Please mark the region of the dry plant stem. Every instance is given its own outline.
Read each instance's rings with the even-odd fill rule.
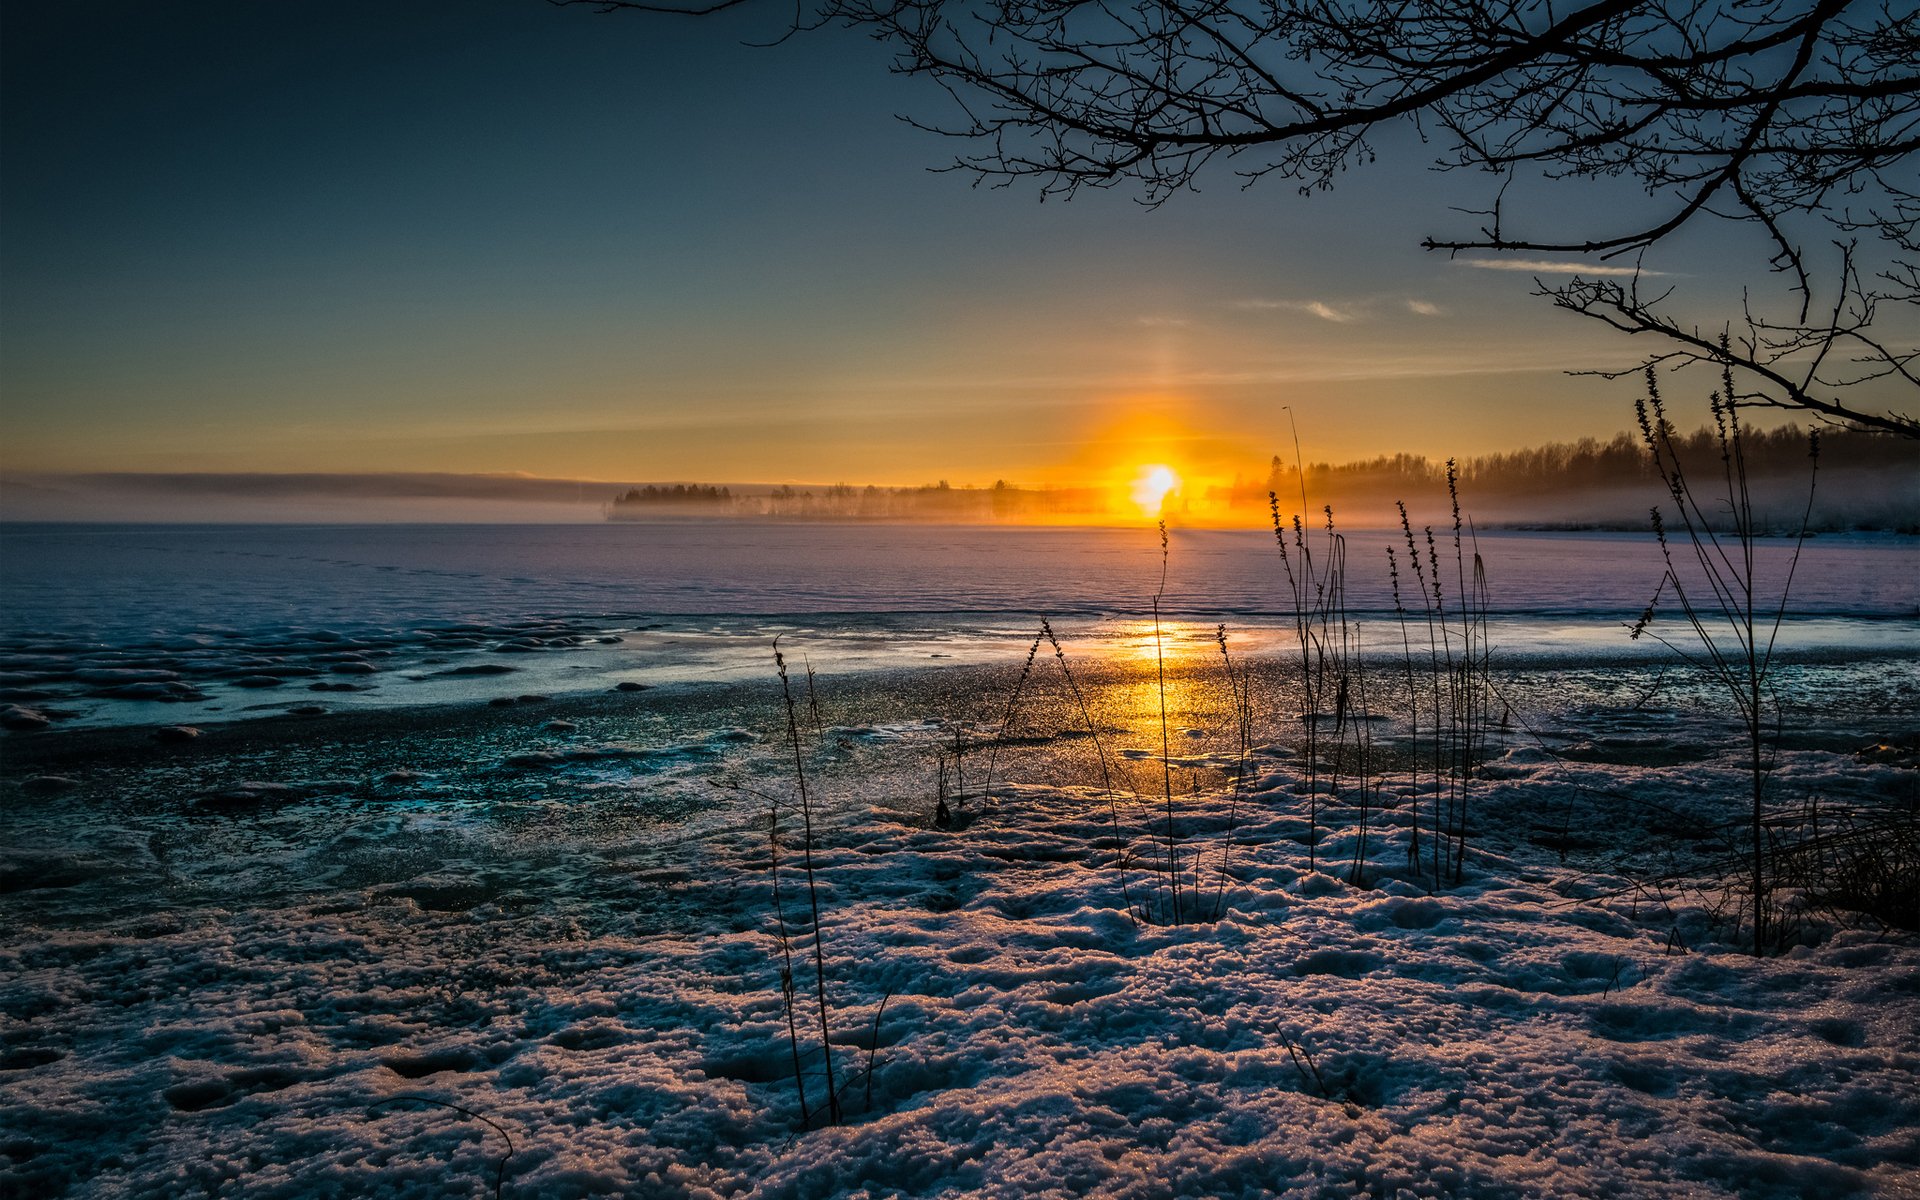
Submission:
[[[813,860],[814,835],[811,820],[811,805],[801,752],[798,714],[785,663],[776,638],[774,644],[775,661],[782,687],[803,823],[802,862],[807,885],[813,936],[813,954],[816,973],[816,996],[828,1101],[828,1118],[831,1124],[841,1124],[842,1116],[834,1074],[834,1066],[828,1022],[828,1005],[825,987],[823,936]]]
[[[1458,760],[1458,707],[1455,668],[1450,641],[1447,635],[1447,620],[1435,538],[1431,525],[1425,531],[1433,597],[1433,608],[1439,651],[1445,667],[1445,676],[1436,676],[1436,695],[1440,677],[1446,681],[1448,702],[1445,709],[1448,721],[1444,746],[1436,735],[1435,766],[1436,786],[1444,779],[1446,790],[1446,813],[1449,818],[1455,802],[1455,778],[1453,766]],[[1440,885],[1445,873],[1446,828],[1443,824],[1440,792],[1436,791],[1433,813],[1432,864],[1436,887]]]
[[[1291,521],[1295,550],[1302,564],[1297,578],[1289,561],[1280,524],[1277,496],[1269,492],[1269,502],[1292,594],[1297,638],[1300,645],[1303,698],[1302,721],[1306,746],[1309,871],[1317,869],[1319,769],[1322,753],[1318,717],[1325,701],[1331,651],[1330,614],[1335,607],[1341,606],[1341,633],[1345,634],[1343,601],[1340,596],[1344,583],[1344,545],[1335,535],[1331,507],[1324,507],[1331,560],[1327,577],[1317,575],[1303,520],[1308,508],[1305,471],[1294,414],[1287,408],[1296,452],[1295,468],[1300,487],[1301,511]],[[1336,758],[1342,729],[1336,712]],[[1337,792],[1337,773],[1333,785]]]
[[[1459,784],[1457,793],[1450,795],[1449,822],[1452,844],[1450,851],[1452,880],[1459,883],[1462,865],[1460,860],[1473,756],[1474,728],[1473,678],[1475,650],[1472,596],[1467,587],[1462,540],[1462,520],[1457,490],[1458,470],[1456,460],[1448,459],[1446,466],[1447,486],[1451,504],[1452,526],[1461,627],[1461,661],[1454,694],[1458,731],[1455,767]]]
[[[1418,790],[1419,738],[1419,706],[1414,674],[1411,644],[1400,580],[1397,558],[1393,546],[1386,549],[1396,615],[1403,641],[1403,661],[1408,701],[1411,764],[1410,821],[1411,836],[1408,852],[1408,864],[1417,866],[1419,859],[1419,813]],[[1401,508],[1403,527],[1407,523],[1403,504]]]
[[[1323,757],[1330,772],[1330,792],[1337,797],[1352,704],[1353,666],[1358,653],[1354,627],[1349,623],[1345,602],[1345,537],[1337,532],[1331,506],[1323,506],[1328,559],[1323,572],[1317,569],[1301,515],[1291,518],[1294,554],[1289,555],[1276,494],[1269,492],[1269,506],[1294,608],[1296,636],[1299,644],[1308,829],[1309,870],[1317,868],[1319,780]],[[1331,753],[1324,744],[1319,722],[1331,688],[1333,700]],[[1301,571],[1294,572],[1293,558],[1298,557]]]
[[[807,1128],[811,1121],[800,1048],[795,1000],[795,979],[790,932],[785,917],[779,866],[779,804],[777,798],[735,782],[720,781],[712,786],[762,799],[768,804],[768,832],[770,863],[770,879],[777,940],[781,955],[781,990],[784,1015],[788,1031],[794,1078],[801,1111],[801,1128]]]
[[[1279,1036],[1301,1080],[1324,1099],[1333,1099],[1331,1091],[1310,1052],[1303,1042],[1298,1042],[1287,1034],[1285,1030],[1279,1030]]]
[[[936,794],[935,825],[944,828],[951,823],[951,811],[948,804],[949,792],[947,756],[943,751],[936,751]]]
[[[1127,844],[1121,833],[1116,796],[1106,751],[1084,697],[1070,668],[1062,646],[1044,617],[1041,623],[1041,636],[1052,646],[1059,667],[1085,723],[1094,745],[1103,783],[1103,790],[1108,802],[1116,849],[1116,866],[1119,872],[1123,901],[1136,928],[1140,925],[1143,914],[1131,899],[1126,865],[1128,854]]]
[[[1441,723],[1441,686],[1445,675],[1442,668],[1440,644],[1445,640],[1438,634],[1444,618],[1436,612],[1440,588],[1431,528],[1426,529],[1429,558],[1433,566],[1433,585],[1429,590],[1427,568],[1423,566],[1417,543],[1403,504],[1401,504],[1402,527],[1416,584],[1415,592],[1420,597],[1427,630],[1428,679],[1432,728],[1432,809],[1434,828],[1432,839],[1434,887],[1440,886],[1438,851],[1443,749]],[[1418,762],[1416,758],[1414,772],[1417,797],[1418,777]]]
[[[1301,611],[1304,704],[1302,718],[1307,740],[1309,871],[1317,868],[1317,804],[1320,755],[1318,714],[1324,697],[1326,649],[1324,639],[1316,633],[1315,623],[1323,609],[1325,589],[1324,581],[1316,579],[1310,546],[1304,533],[1303,518],[1297,514],[1292,521],[1296,549],[1304,565],[1301,601],[1307,604]],[[1307,588],[1312,588],[1312,600],[1307,602]]]
[[[501,1196],[507,1167],[517,1151],[511,1136],[501,1124],[489,1117],[457,1104],[427,1096],[412,1094],[403,1094],[372,1102],[369,1106],[369,1111],[386,1106],[404,1102],[425,1104],[447,1109],[483,1123],[501,1136],[507,1147],[507,1152],[496,1166],[493,1190],[496,1200]]]
[[[1657,634],[1650,635],[1714,677],[1736,703],[1748,744],[1751,791],[1749,864],[1754,954],[1764,953],[1773,939],[1766,865],[1765,793],[1768,776],[1764,703],[1769,694],[1772,657],[1809,525],[1818,474],[1818,434],[1811,435],[1808,491],[1786,579],[1770,616],[1761,609],[1756,586],[1756,542],[1759,535],[1748,485],[1741,430],[1730,371],[1723,373],[1723,388],[1711,401],[1723,465],[1724,504],[1732,523],[1732,552],[1711,525],[1681,466],[1653,367],[1646,371],[1647,396],[1635,405],[1643,441],[1673,502],[1711,597],[1711,607],[1695,601],[1679,574],[1660,508],[1651,509],[1651,520],[1667,568],[1660,591],[1671,588],[1703,657],[1696,659]],[[1661,591],[1630,631],[1634,639],[1648,632]],[[1708,627],[1716,615],[1727,626],[1725,634]]]
[[[1164,595],[1168,563],[1168,535],[1164,517],[1158,524],[1162,562],[1159,587],[1153,599],[1153,612],[1158,688],[1160,730],[1162,742],[1163,791],[1167,818],[1166,849],[1172,924],[1181,924],[1180,875],[1171,774],[1163,642],[1161,629],[1160,606]]]
[[[1469,521],[1469,537],[1472,542],[1473,623],[1478,659],[1469,659],[1470,708],[1473,715],[1472,726],[1477,732],[1477,740],[1469,744],[1467,761],[1463,766],[1463,774],[1468,780],[1490,751],[1488,739],[1491,726],[1491,648],[1488,627],[1490,592],[1483,559],[1477,548],[1477,538]],[[1467,835],[1467,793],[1463,782],[1463,794],[1455,856],[1455,881],[1459,881],[1466,851]]]
[[[813,725],[816,740],[824,740],[824,724],[816,690],[816,674],[810,663],[810,659],[803,656],[807,687],[807,700],[810,719]]]
[[[865,1111],[870,1113],[873,1105],[873,1084],[877,1051],[879,1047],[878,1039],[880,1026],[886,1006],[894,992],[890,988],[883,996],[874,1018],[870,1034],[869,1057],[866,1071],[865,1092]]]
[[[953,724],[953,757],[956,792],[965,792],[963,761],[964,745],[962,724],[956,720]]]
[[[778,943],[782,957],[781,986],[784,1013],[788,1031],[793,1070],[801,1112],[801,1128],[810,1125],[811,1115],[807,1099],[797,1027],[795,1004],[795,983],[790,935],[785,917],[779,870],[779,812],[777,802],[769,798],[769,826],[770,874]]]
[[[1366,887],[1364,866],[1366,862],[1370,815],[1370,785],[1372,758],[1370,718],[1363,657],[1355,655],[1354,659],[1359,718],[1356,727],[1356,741],[1358,749],[1357,783],[1360,801],[1360,831],[1349,879],[1350,883],[1357,887]],[[1355,641],[1359,636],[1359,626],[1355,626]]]
[[[1345,611],[1345,544],[1343,536],[1336,534],[1332,506],[1323,506],[1329,551],[1319,616],[1320,630],[1320,694],[1325,694],[1327,671],[1333,674],[1334,702],[1333,743],[1329,757],[1331,797],[1338,798],[1351,705],[1351,632]],[[1314,811],[1310,809],[1310,824],[1317,824]]]
[[[1220,650],[1233,702],[1237,737],[1236,766],[1223,850],[1219,866],[1213,919],[1218,920],[1224,910],[1224,894],[1234,841],[1238,804],[1244,791],[1252,738],[1251,723],[1251,677],[1247,671],[1236,671],[1229,652],[1225,624],[1216,626],[1216,640]]]
[[[1302,691],[1302,721],[1310,812],[1308,844],[1310,870],[1314,865],[1315,841],[1313,798],[1317,788],[1317,726],[1313,716],[1317,706],[1316,676],[1313,655],[1314,639],[1307,596],[1313,585],[1311,556],[1304,539],[1300,520],[1296,515],[1291,522],[1295,549],[1300,559],[1300,568],[1297,574],[1287,544],[1287,530],[1282,521],[1276,493],[1269,492],[1269,506],[1275,537],[1285,572],[1294,614],[1295,633],[1300,652],[1300,671]]]
[[[1037,651],[1046,627],[1043,618],[1042,633],[1037,633],[1029,647],[1021,672],[1010,694],[1000,727],[990,748],[984,787],[983,800],[991,803],[994,774],[999,748],[1004,744],[1025,685],[1030,678]],[[958,735],[956,731],[956,748],[958,745]]]
[[[1434,831],[1429,840],[1432,862],[1434,887],[1440,886],[1438,863],[1439,818],[1442,795],[1443,734],[1440,720],[1443,710],[1441,688],[1444,677],[1439,633],[1441,618],[1434,607],[1438,593],[1437,568],[1433,588],[1429,590],[1427,572],[1423,565],[1411,529],[1406,532],[1427,629],[1429,711],[1431,720],[1432,790],[1429,798]],[[1430,558],[1432,554],[1432,535],[1429,527],[1426,531]]]

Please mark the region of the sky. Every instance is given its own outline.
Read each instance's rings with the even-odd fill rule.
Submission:
[[[537,0],[414,0],[410,3],[7,5],[0,40],[0,473],[520,473],[557,480],[1099,483],[1162,462],[1194,478],[1258,472],[1299,433],[1307,459],[1340,460],[1394,452],[1463,456],[1627,428],[1634,384],[1567,376],[1567,369],[1629,365],[1639,348],[1531,297],[1531,271],[1482,269],[1421,251],[1421,235],[1466,229],[1485,180],[1432,173],[1409,132],[1389,132],[1377,165],[1350,171],[1331,193],[1304,196],[1283,180],[1245,189],[1225,170],[1156,209],[1121,191],[1041,202],[1034,187],[987,188],[939,171],[953,147],[898,118],[939,119],[947,102],[922,82],[890,75],[884,49],[844,31],[798,37],[772,49],[741,44],[774,31],[766,9],[739,19],[679,20],[556,8]],[[1679,238],[1659,264],[1706,303],[1737,295],[1728,233]],[[1588,188],[1572,215],[1606,225],[1610,197]]]

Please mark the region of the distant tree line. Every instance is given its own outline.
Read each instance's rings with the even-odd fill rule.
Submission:
[[[783,485],[762,496],[743,498],[739,510],[749,515],[798,519],[910,520],[965,523],[1031,519],[1098,511],[1099,496],[1086,490],[1018,487],[1000,479],[990,487],[955,486],[946,480],[924,485],[888,487],[839,483],[815,490]]]
[[[942,480],[916,487],[835,484],[812,488],[789,484],[753,489],[693,484],[645,485],[615,497],[607,515],[613,520],[649,520],[671,514],[793,520],[915,521],[974,523],[1103,519],[1122,516],[1109,489],[1017,486],[1001,480],[988,487],[956,486]],[[1660,478],[1638,436],[1623,432],[1607,440],[1589,438],[1461,459],[1457,462],[1463,507],[1484,525],[1643,528],[1648,506],[1661,496]],[[1343,463],[1309,462],[1303,468],[1274,455],[1265,474],[1181,497],[1179,512],[1207,519],[1264,520],[1271,492],[1288,515],[1302,508],[1314,514],[1330,504],[1346,526],[1392,524],[1397,501],[1428,515],[1446,510],[1446,463],[1420,455],[1396,454]],[[1823,428],[1815,528],[1920,528],[1920,454],[1913,442],[1858,428]],[[1807,432],[1788,425],[1743,433],[1746,469],[1769,521],[1784,521],[1803,509],[1808,463]],[[1673,439],[1684,469],[1702,479],[1721,470],[1719,443],[1710,428]]]
[[[843,482],[816,488],[785,484],[755,490],[684,484],[638,486],[615,498],[607,515],[614,520],[647,520],[666,512],[685,511],[745,517],[808,520],[920,520],[950,523],[992,522],[1089,516],[1103,512],[1104,497],[1095,489],[1020,487],[999,479],[990,487],[953,486],[947,479],[919,486],[854,485]]]
[[[1519,496],[1614,488],[1658,479],[1647,451],[1637,436],[1623,431],[1605,442],[1592,437],[1458,460],[1462,488],[1476,495]],[[1343,463],[1314,462],[1304,465],[1309,494],[1401,488],[1421,493],[1445,486],[1446,464],[1420,455],[1396,454]],[[1920,454],[1911,443],[1862,429],[1840,428],[1821,431],[1825,469],[1854,471],[1920,468]],[[1746,467],[1752,477],[1803,476],[1808,465],[1808,431],[1791,423],[1771,430],[1753,430],[1743,433]],[[1238,481],[1234,501],[1264,505],[1267,492],[1297,499],[1302,472],[1276,454],[1264,481]],[[1704,427],[1690,435],[1677,435],[1673,442],[1689,472],[1716,470],[1721,451],[1712,429]]]
[[[731,490],[727,487],[675,484],[670,486],[652,485],[630,489],[616,500],[615,504],[639,505],[662,504],[696,504],[719,505],[730,504],[733,498]]]
[[[1639,528],[1662,487],[1648,452],[1637,435],[1623,432],[1608,440],[1589,438],[1457,460],[1463,505],[1487,520],[1502,524],[1587,525]],[[1429,512],[1446,503],[1446,463],[1417,455],[1397,454],[1344,463],[1308,462],[1303,470],[1275,455],[1263,480],[1237,479],[1227,494],[1210,497],[1235,509],[1264,509],[1271,492],[1288,513],[1300,508],[1303,483],[1309,512],[1331,504],[1349,520],[1377,523],[1399,500]],[[1815,511],[1816,528],[1911,528],[1920,517],[1920,454],[1913,442],[1858,428],[1822,428],[1820,482]],[[1792,424],[1742,432],[1747,474],[1770,500],[1769,513],[1784,520],[1796,495],[1804,499],[1809,463],[1808,430]],[[1712,430],[1704,427],[1689,435],[1675,435],[1674,444],[1686,472],[1703,478],[1721,471],[1720,446]]]
[[[1538,490],[1595,487],[1657,477],[1645,447],[1637,436],[1623,432],[1604,444],[1592,438],[1467,459],[1461,476],[1473,485],[1489,491],[1525,492]],[[1822,429],[1821,437],[1827,469],[1868,470],[1920,466],[1920,452],[1912,444],[1875,432],[1845,427]],[[1746,430],[1741,437],[1748,472],[1756,476],[1805,475],[1809,451],[1808,431],[1790,423],[1770,430]],[[1720,445],[1713,431],[1704,426],[1689,436],[1677,436],[1673,441],[1686,469],[1696,473],[1712,468],[1720,459]]]

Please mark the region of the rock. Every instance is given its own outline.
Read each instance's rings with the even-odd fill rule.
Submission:
[[[24,891],[72,887],[98,877],[101,873],[97,860],[90,862],[72,854],[58,851],[0,850],[0,894],[10,894]]]
[[[66,1057],[64,1052],[49,1047],[37,1046],[30,1046],[16,1049],[11,1049],[0,1055],[0,1071],[20,1071],[29,1070],[56,1062]]]
[[[69,777],[53,775],[31,777],[23,781],[22,786],[27,791],[47,793],[69,790],[78,786],[78,781]]]
[[[148,682],[170,682],[180,679],[178,672],[160,669],[112,668],[89,668],[73,672],[73,678],[85,683],[106,685]]]
[[[164,726],[154,730],[152,737],[158,741],[174,743],[180,743],[189,742],[201,736],[202,731],[197,728],[189,726]]]
[[[543,728],[555,732],[573,732],[577,727],[574,722],[561,719],[554,719],[545,722]]]
[[[363,661],[343,661],[332,664],[328,669],[331,673],[363,675],[376,673],[377,669],[374,665]]]
[[[648,685],[632,681],[622,681],[613,686],[613,690],[619,692],[636,692],[647,690]]]
[[[380,776],[378,782],[388,785],[404,785],[418,782],[425,777],[423,773],[408,769],[396,769]]]
[[[520,668],[498,663],[480,663],[458,666],[436,674],[444,676],[484,676],[497,675],[515,672]]]
[[[308,685],[308,690],[318,692],[334,693],[347,692],[355,692],[371,690],[364,684],[320,682]]]
[[[325,715],[329,710],[319,705],[307,704],[293,707],[288,710],[288,715],[307,717]]]
[[[91,694],[96,697],[103,698],[170,703],[191,702],[205,700],[207,695],[191,685],[185,683],[160,681],[131,683],[95,689]]]
[[[60,694],[53,689],[34,687],[0,687],[0,702],[28,702],[53,698]]]
[[[33,732],[45,730],[51,723],[50,718],[38,710],[18,705],[10,704],[0,707],[0,727],[17,732]]]
[[[495,697],[488,702],[491,707],[505,707],[514,705],[516,701],[514,697]]]
[[[236,687],[255,689],[277,687],[282,685],[283,680],[277,676],[259,675],[246,675],[232,681]]]
[[[524,694],[517,697],[518,703],[539,703],[549,701],[549,696],[538,694]]]
[[[1899,767],[1909,767],[1920,766],[1920,734],[1909,734],[1884,737],[1856,751],[1856,756],[1864,761]]]
[[[362,788],[362,782],[357,779],[324,779],[301,780],[291,786],[304,796],[322,796],[345,795],[356,793]]]
[[[244,781],[224,788],[209,791],[198,797],[198,803],[209,806],[247,806],[269,801],[282,802],[303,798],[307,793],[303,787],[281,783],[258,781]]]

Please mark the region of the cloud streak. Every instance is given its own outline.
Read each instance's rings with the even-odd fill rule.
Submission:
[[[1233,306],[1238,309],[1254,311],[1283,311],[1309,315],[1332,323],[1345,324],[1361,319],[1366,315],[1365,305],[1349,303],[1332,303],[1321,300],[1297,301],[1253,298],[1236,302]]]
[[[1484,270],[1523,272],[1538,274],[1557,274],[1630,277],[1635,275],[1652,277],[1665,275],[1665,272],[1635,267],[1537,259],[1454,259],[1454,265]]]

